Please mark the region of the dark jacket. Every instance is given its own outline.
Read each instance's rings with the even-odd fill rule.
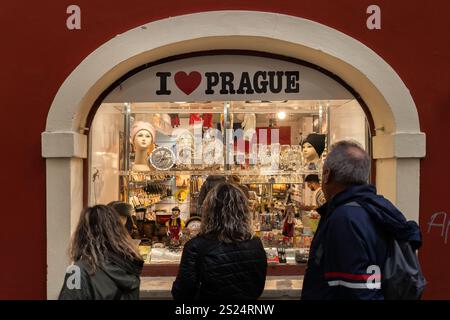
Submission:
[[[59,300],[135,300],[139,299],[140,280],[140,275],[143,263],[142,261],[129,262],[119,259],[111,259],[102,266],[97,268],[93,274],[89,272],[89,268],[83,261],[79,261],[74,264],[66,274],[62,288],[59,296]],[[73,286],[76,284],[75,278],[78,274],[73,270],[79,270],[80,279],[78,288]]]
[[[414,222],[407,222],[403,214],[389,201],[383,197],[376,194],[375,186],[365,184],[353,186],[338,194],[328,203],[318,209],[321,219],[312,243],[302,291],[302,299],[384,299],[379,279],[373,277],[374,271],[373,266],[379,266],[382,280],[383,268],[387,255],[388,241],[393,237],[399,240],[409,241],[416,250],[421,244],[421,236],[419,226]],[[376,289],[367,287],[367,282],[379,284]]]
[[[199,236],[187,242],[183,251],[178,275],[172,287],[172,294],[175,300],[193,300],[196,296],[201,300],[250,300],[257,299],[262,293],[264,289],[267,266],[267,257],[260,239],[255,237],[250,240],[229,244],[221,243],[216,240],[208,239],[203,236]],[[204,256],[202,265],[196,263],[200,251],[205,247],[210,248]],[[197,291],[200,271],[202,283],[199,294]]]

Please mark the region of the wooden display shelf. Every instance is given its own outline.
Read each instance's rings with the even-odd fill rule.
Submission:
[[[284,264],[274,263],[276,264],[268,263],[267,276],[289,276],[304,275],[306,267],[306,264]],[[175,276],[178,274],[179,264],[145,264],[141,276],[146,277],[154,277]]]

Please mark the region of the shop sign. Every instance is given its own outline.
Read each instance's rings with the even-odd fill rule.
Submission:
[[[113,103],[130,102],[155,102],[162,101],[166,102],[189,101],[187,102],[256,100],[263,101],[352,99],[352,95],[336,81],[323,73],[313,68],[298,64],[270,58],[241,55],[216,55],[187,58],[153,66],[139,72],[127,79],[111,92],[104,101]]]
[[[232,72],[206,72],[202,75],[199,71],[193,71],[188,74],[183,71],[179,71],[174,75],[174,79],[176,87],[187,95],[189,95],[200,86],[201,83],[205,83],[204,93],[206,96],[213,95],[218,91],[220,95],[263,94],[270,93],[275,94],[283,92],[287,94],[300,92],[299,81],[299,71],[265,71],[259,70],[254,73],[242,72],[236,74]],[[172,76],[172,72],[159,72],[155,74],[159,79],[160,86],[156,93],[158,95],[171,95],[172,90],[168,89],[168,81]],[[201,81],[204,77],[205,81]]]

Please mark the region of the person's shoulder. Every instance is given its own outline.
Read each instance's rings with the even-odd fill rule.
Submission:
[[[197,251],[199,250],[197,249],[206,243],[212,241],[208,239],[201,235],[199,235],[197,236],[192,238],[186,242],[184,246],[185,250],[193,251]]]
[[[74,269],[78,268],[82,271],[84,272],[88,272],[89,268],[87,263],[86,262],[82,260],[77,260],[79,261],[75,261],[72,265],[67,268],[70,269]]]
[[[94,270],[89,266],[87,262],[81,259],[75,262],[74,262],[72,266],[79,269],[83,278],[89,278],[96,275],[97,272],[99,268],[97,268]]]
[[[366,221],[369,217],[365,210],[359,205],[355,202],[343,204],[339,206],[335,209],[330,217],[330,221],[341,223],[349,223],[347,222],[356,223],[362,223]]]
[[[250,250],[257,250],[264,249],[262,242],[260,238],[256,236],[254,236],[249,239],[244,241],[238,242],[238,243],[241,247],[242,248]]]
[[[92,274],[88,265],[84,261],[78,260],[67,267],[66,270],[65,274],[65,278],[70,278],[74,276],[78,277],[79,276],[82,282],[86,281],[85,280],[90,278]]]
[[[249,240],[251,243],[259,245],[262,245],[262,241],[259,237],[255,235],[256,236],[254,236],[250,239]]]
[[[248,244],[249,242],[247,249],[253,252],[254,257],[258,257],[266,261],[266,252],[264,248],[263,244],[260,238],[256,236],[253,236],[252,238],[248,240]]]

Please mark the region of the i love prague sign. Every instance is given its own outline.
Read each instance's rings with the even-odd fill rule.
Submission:
[[[214,56],[202,56],[182,59],[157,65],[140,71],[124,81],[107,96],[104,102],[139,102],[210,101],[263,100],[270,101],[293,100],[318,100],[353,99],[352,95],[336,81],[316,69],[293,63],[270,58],[241,55],[216,55]]]

